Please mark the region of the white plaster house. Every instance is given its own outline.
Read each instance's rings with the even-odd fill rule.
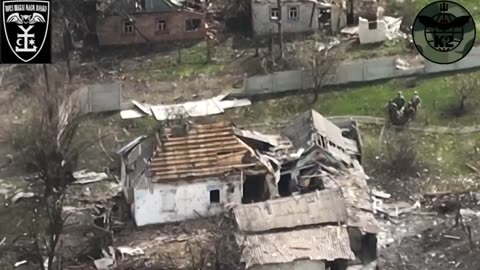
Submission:
[[[251,149],[234,135],[232,124],[221,122],[212,124],[198,124],[188,123],[171,128],[166,128],[162,131],[151,136],[142,136],[129,143],[117,152],[121,158],[121,178],[124,188],[126,200],[131,206],[131,210],[137,226],[174,222],[201,217],[213,216],[222,212],[227,204],[241,204],[246,182],[252,182],[255,188],[267,186],[261,182],[265,181],[267,171]]]
[[[282,0],[282,29],[284,33],[297,33],[313,31],[318,28],[318,23],[319,9],[317,5],[314,9],[315,1],[299,0]],[[277,26],[278,15],[277,0],[252,0],[251,4],[252,14],[252,22],[254,34],[260,36],[278,33],[278,24]]]
[[[383,20],[374,20],[370,21],[363,18],[359,18],[358,32],[359,40],[361,44],[376,43],[385,41],[387,38],[387,31],[388,31],[386,22]]]

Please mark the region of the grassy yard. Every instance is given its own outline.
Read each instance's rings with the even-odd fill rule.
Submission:
[[[450,190],[462,190],[479,187],[477,181],[466,181],[462,178],[467,178],[474,172],[466,165],[468,164],[480,169],[480,133],[457,135],[428,134],[416,132],[412,132],[413,137],[418,141],[416,143],[418,171],[410,172],[411,176],[419,172],[422,176],[419,183],[424,192],[434,192]],[[380,139],[381,127],[377,126],[362,125],[361,129],[364,146],[364,164],[370,173],[378,167],[379,162],[384,158],[385,150]],[[428,168],[428,173],[423,172],[423,168]]]
[[[429,125],[450,126],[454,127],[480,124],[480,109],[476,108],[480,101],[478,94],[472,98],[467,105],[469,112],[462,117],[456,118],[449,113],[449,109],[453,106],[458,106],[459,98],[455,92],[455,86],[454,82],[463,80],[468,76],[479,76],[480,72],[473,73],[439,77],[417,81],[416,87],[406,89],[404,85],[406,79],[398,80],[339,91],[326,93],[319,96],[318,100],[315,104],[311,105],[312,95],[286,97],[281,99],[256,102],[251,107],[235,110],[227,111],[227,115],[240,125],[259,122],[272,123],[288,120],[310,109],[314,109],[326,116],[341,115],[360,115],[384,117],[383,107],[389,98],[393,98],[398,90],[402,90],[406,98],[410,98],[414,91],[418,91],[423,101],[416,122],[422,125],[428,121]],[[480,133],[461,135],[450,135],[415,133],[414,135],[418,140],[418,161],[431,169],[431,174],[427,177],[422,178],[422,188],[426,191],[436,191],[450,189],[459,190],[476,186],[476,182],[466,182],[459,179],[474,172],[465,165],[468,163],[480,169],[480,153],[475,152],[476,147],[480,147]],[[381,151],[379,141],[380,127],[367,127],[361,126],[364,137],[366,155],[370,156],[371,164],[375,164],[376,160],[371,158],[380,155]]]
[[[169,80],[178,78],[181,79],[187,78],[194,75],[203,74],[213,75],[224,70],[224,65],[220,63],[216,63],[213,61],[207,62],[207,48],[205,42],[201,42],[191,47],[181,50],[181,60],[179,64],[177,64],[177,54],[173,54],[169,56],[161,55],[157,55],[149,59],[151,62],[147,65],[129,75],[138,79],[148,81]]]
[[[478,93],[468,101],[467,108],[469,112],[458,118],[451,115],[450,110],[459,104],[459,98],[454,90],[456,86],[454,82],[460,81],[469,74],[456,75],[439,77],[417,81],[415,87],[406,89],[405,84],[405,79],[396,80],[354,88],[349,88],[323,94],[319,96],[318,100],[315,104],[311,105],[312,95],[300,95],[255,103],[252,107],[240,110],[235,117],[240,121],[257,122],[260,115],[265,122],[275,122],[276,118],[286,120],[309,109],[314,109],[327,116],[338,115],[360,115],[385,117],[384,108],[388,100],[396,96],[397,91],[402,91],[406,99],[410,99],[414,91],[418,91],[422,101],[422,105],[417,116],[416,122],[420,124],[451,126],[459,126],[480,124],[480,110],[477,105],[480,101]],[[474,75],[480,75],[480,72],[475,72]]]
[[[412,53],[407,50],[407,40],[401,39],[396,40],[388,40],[384,42],[380,43],[372,44],[355,44],[351,46],[348,50],[348,58],[353,60],[358,59],[367,59],[377,57],[397,55],[409,53]]]

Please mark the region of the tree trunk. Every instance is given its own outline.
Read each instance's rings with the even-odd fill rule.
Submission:
[[[312,92],[313,96],[314,96],[312,101],[311,102],[311,106],[313,106],[316,102],[318,99],[318,91],[320,87],[320,81],[318,71],[318,66],[317,59],[315,56],[313,60],[312,70],[313,74],[312,72],[314,83],[314,84]]]
[[[71,72],[70,57],[70,53],[73,47],[72,40],[67,24],[66,19],[64,19],[63,39],[63,56],[65,61],[66,61],[67,70],[67,75],[68,83],[71,83],[72,79]]]
[[[177,48],[177,64],[181,64],[182,62],[182,49],[183,45],[181,42]]]
[[[313,2],[313,3],[310,19],[310,21],[309,25],[311,29],[313,25],[313,20],[316,8],[316,2]]]
[[[207,34],[206,39],[206,63],[209,63],[211,59],[211,47],[210,40]]]
[[[463,95],[461,98],[460,103],[458,109],[458,113],[459,115],[463,115],[465,112],[465,102],[467,98],[467,96]]]
[[[280,50],[279,59],[283,59],[284,54],[283,53],[283,39],[282,20],[282,11],[281,0],[277,0],[278,16],[278,20],[277,25],[278,23],[279,48]]]

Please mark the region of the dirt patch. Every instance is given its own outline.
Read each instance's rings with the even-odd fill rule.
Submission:
[[[452,225],[451,222],[446,221],[423,231],[414,236],[403,239],[400,244],[392,246],[382,252],[382,260],[386,270],[396,270],[400,269],[411,270],[429,269],[434,270],[454,269],[467,270],[477,269],[479,261],[478,256],[479,247],[478,242],[480,239],[478,235],[479,230],[472,225],[472,233],[475,245],[471,246],[465,233],[460,227],[450,229]],[[473,225],[479,222],[478,218],[469,219],[468,223]]]

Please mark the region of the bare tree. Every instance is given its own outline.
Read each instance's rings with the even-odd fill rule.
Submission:
[[[283,38],[282,19],[282,8],[281,1],[283,0],[277,0],[277,7],[278,11],[277,22],[278,30],[279,48],[280,50],[279,59],[283,59],[284,55],[283,44]]]
[[[384,146],[384,157],[382,161],[384,169],[392,175],[396,176],[400,176],[402,174],[414,172],[416,168],[417,164],[417,150],[416,146],[417,144],[414,135],[406,131],[400,132],[389,131],[384,133],[383,148]]]
[[[475,76],[469,73],[466,77],[458,78],[458,80],[454,80],[457,82],[451,87],[455,87],[455,91],[459,99],[459,103],[454,113],[457,116],[461,116],[465,114],[467,109],[466,104],[467,100],[473,96],[477,92],[480,87],[480,80]]]
[[[40,258],[47,257],[46,268],[41,263],[41,269],[54,270],[54,260],[57,256],[57,249],[64,226],[66,217],[63,212],[64,199],[68,185],[74,181],[73,171],[76,166],[80,150],[87,146],[83,143],[76,143],[74,139],[80,123],[82,113],[79,106],[69,98],[70,94],[67,88],[67,84],[63,77],[50,77],[46,65],[43,69],[44,78],[43,86],[37,86],[33,96],[33,100],[30,114],[22,128],[16,130],[12,137],[14,147],[22,154],[22,161],[26,167],[35,172],[43,190],[43,193],[35,207],[35,213],[44,213],[40,216],[46,217],[46,234],[37,233],[34,238]]]
[[[209,244],[198,242],[191,243],[189,249],[191,257],[190,262],[191,262],[190,269],[194,270],[205,269],[222,269],[237,270],[244,269],[240,260],[243,250],[243,246],[237,243],[234,233],[236,229],[234,224],[234,220],[230,214],[226,214],[221,216],[209,219],[212,226],[209,231],[210,235],[212,235],[211,242]]]
[[[313,81],[313,86],[312,93],[314,97],[312,101],[312,104],[318,100],[318,94],[323,90],[325,85],[333,79],[337,68],[337,67],[343,56],[345,51],[346,45],[340,45],[331,47],[327,47],[322,50],[315,47],[319,44],[315,42],[311,57],[310,63],[310,67],[312,75]]]

